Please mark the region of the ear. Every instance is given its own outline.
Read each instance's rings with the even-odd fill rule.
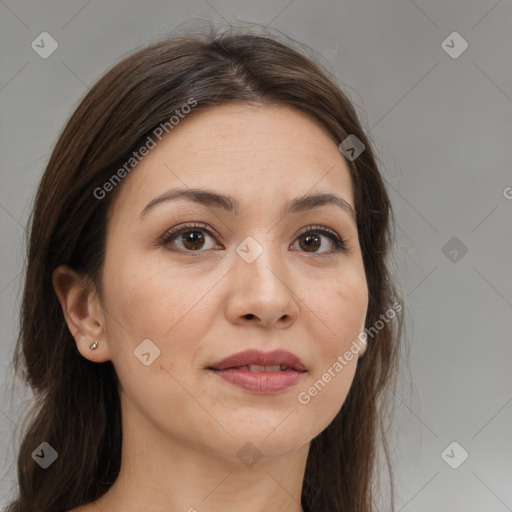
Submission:
[[[52,279],[54,288],[62,308],[65,319],[69,329],[75,340],[79,352],[87,359],[94,362],[104,362],[111,358],[107,340],[105,316],[96,288],[90,279],[79,274],[66,265],[58,266],[53,272]],[[91,350],[90,345],[96,341],[100,343],[95,351]]]

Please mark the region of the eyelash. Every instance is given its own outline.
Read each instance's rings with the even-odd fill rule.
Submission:
[[[332,255],[332,254],[346,251],[346,245],[343,239],[337,235],[334,231],[326,227],[316,225],[312,225],[306,227],[297,237],[312,233],[325,235],[333,241],[334,245],[334,249],[321,253],[308,253],[311,254],[315,254],[320,257]],[[195,230],[204,231],[213,238],[220,238],[220,236],[213,233],[206,224],[198,223],[192,223],[167,231],[161,240],[161,245],[167,246],[182,233]],[[201,250],[195,251],[190,251],[173,248],[172,250],[186,253],[187,255],[196,256],[195,253],[206,252]]]

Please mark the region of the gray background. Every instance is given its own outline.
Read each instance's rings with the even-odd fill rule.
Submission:
[[[10,360],[16,337],[17,319],[23,277],[24,231],[34,192],[59,132],[79,101],[95,81],[127,52],[160,37],[211,20],[217,24],[262,23],[314,48],[345,86],[376,146],[398,219],[394,271],[406,303],[407,325],[403,367],[395,401],[397,415],[391,434],[397,479],[397,511],[512,511],[512,343],[511,200],[512,74],[510,62],[512,6],[509,1],[381,1],[349,2],[289,0],[260,2],[216,0],[178,1],[35,1],[0,0],[1,62],[0,66],[1,266],[0,278],[2,399],[0,403],[1,459],[0,506],[4,504],[15,479],[14,456],[29,393],[18,384],[13,400],[8,392]],[[31,43],[46,30],[60,45],[51,56],[44,60],[31,47]],[[451,58],[441,44],[455,30],[470,45],[459,57]],[[461,445],[447,451],[451,464],[459,463],[463,448],[470,457],[455,470],[440,455],[453,440]],[[454,52],[462,48],[460,41],[447,39]]]

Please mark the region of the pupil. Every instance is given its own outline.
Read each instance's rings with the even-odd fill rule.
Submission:
[[[318,243],[319,237],[315,235],[309,235],[305,237],[304,242],[305,240],[305,245],[310,248],[312,247],[312,244]]]
[[[197,244],[201,242],[203,237],[202,236],[200,232],[194,231],[188,232],[188,236],[184,236],[184,244],[192,244],[192,250],[196,250],[201,247],[196,247],[196,243]]]

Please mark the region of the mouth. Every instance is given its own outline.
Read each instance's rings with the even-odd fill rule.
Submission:
[[[214,370],[241,369],[254,372],[273,372],[293,370],[298,372],[307,371],[307,369],[299,357],[292,353],[284,350],[276,350],[269,352],[264,352],[254,349],[233,354],[211,365],[207,368]]]
[[[285,365],[266,365],[250,364],[246,365],[221,369],[215,368],[207,368],[214,371],[238,370],[256,373],[269,373],[289,371],[304,372],[307,370],[300,370],[293,367],[289,367]]]
[[[274,394],[295,386],[301,381],[307,372],[294,370],[289,368],[282,370],[279,365],[268,366],[252,365],[249,365],[240,367],[221,370],[208,369],[224,381],[236,387],[259,394]],[[276,367],[280,369],[272,369]]]
[[[266,353],[255,350],[249,350],[231,356],[207,368],[228,383],[243,389],[261,394],[273,394],[284,390],[296,385],[303,377],[308,372],[301,360],[296,356],[287,351],[279,350]]]

